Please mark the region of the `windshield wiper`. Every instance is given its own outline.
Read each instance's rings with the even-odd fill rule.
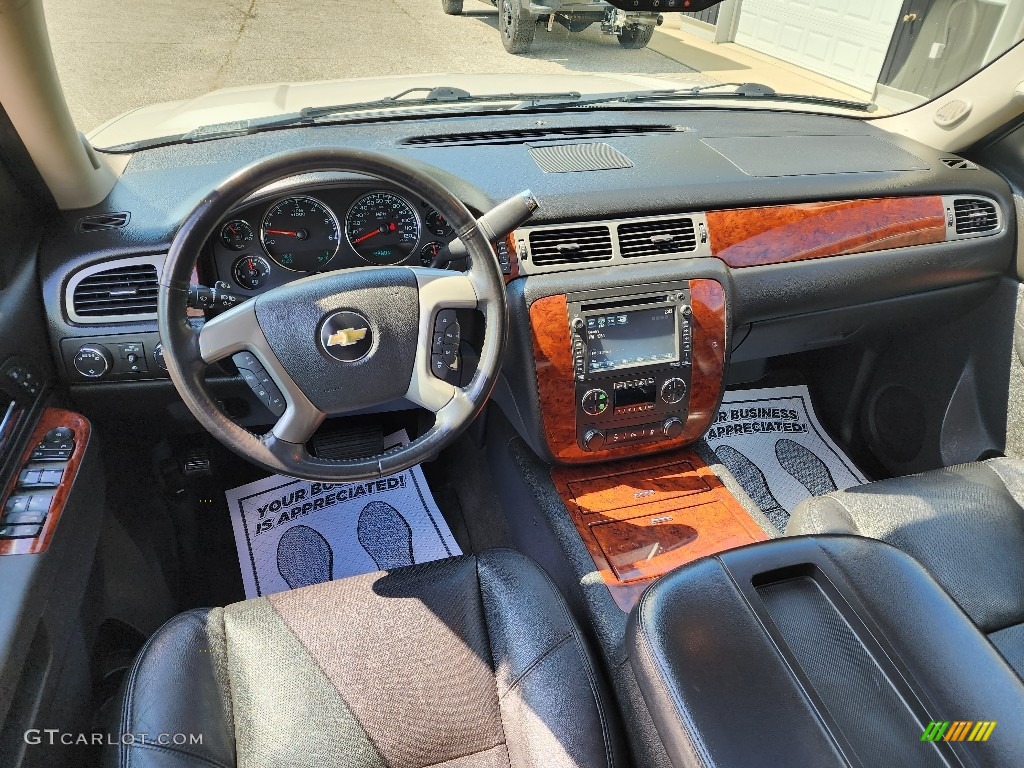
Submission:
[[[779,93],[769,86],[757,83],[716,83],[688,88],[669,89],[601,96],[557,104],[545,103],[544,109],[570,108],[584,108],[596,106],[622,104],[626,105],[694,99],[721,100],[748,99],[753,100],[772,100],[828,106],[871,113],[877,109],[877,105],[872,102],[862,102],[837,98],[802,94]],[[731,91],[715,92],[717,89],[731,87]]]
[[[408,89],[394,96],[363,102],[304,108],[295,113],[202,126],[191,131],[174,140],[185,142],[195,142],[244,135],[270,129],[306,124],[314,124],[325,118],[351,113],[388,109],[399,109],[461,105],[517,102],[515,109],[528,109],[550,100],[574,105],[581,97],[580,92],[542,93],[518,93],[475,95],[461,89],[448,87],[429,88],[420,87]],[[425,92],[425,96],[417,98],[406,98],[409,94]]]

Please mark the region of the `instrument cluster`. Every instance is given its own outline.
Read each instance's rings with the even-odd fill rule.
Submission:
[[[432,266],[456,234],[443,216],[424,201],[414,199],[399,191],[349,186],[317,189],[308,194],[300,193],[248,205],[235,212],[220,227],[210,246],[214,279],[227,285],[227,289],[243,294],[256,294],[308,274],[358,266],[409,265]]]

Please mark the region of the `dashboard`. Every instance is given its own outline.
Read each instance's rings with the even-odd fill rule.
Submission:
[[[645,110],[533,116],[500,115],[300,128],[148,150],[134,155],[109,198],[91,210],[66,212],[64,225],[50,229],[39,249],[39,270],[57,373],[88,410],[114,409],[128,419],[164,412],[188,428],[189,418],[161,365],[154,299],[163,260],[182,222],[221,181],[262,157],[308,145],[334,145],[385,153],[426,170],[477,215],[528,188],[540,203],[533,217],[512,236],[495,250],[506,276],[510,326],[504,368],[492,397],[539,456],[567,463],[633,455],[699,436],[716,413],[721,392],[743,368],[777,356],[837,346],[954,316],[983,303],[1012,264],[1017,232],[1013,195],[1002,177],[909,139],[884,133],[867,121],[817,115],[718,109],[677,111]],[[423,265],[453,236],[427,202],[358,174],[322,172],[297,175],[260,190],[230,213],[198,256],[198,282],[250,297],[311,273],[373,265]],[[226,403],[248,402],[231,414],[246,426],[270,423],[230,364],[208,373]],[[610,147],[629,160],[612,169],[592,166],[608,154],[593,145]],[[675,319],[672,334],[643,330],[649,318]],[[575,326],[594,318],[599,335]]]
[[[299,189],[291,194],[266,197],[238,209],[223,223],[208,245],[205,264],[199,268],[204,279],[226,285],[229,291],[245,296],[258,294],[308,274],[355,267],[398,265],[431,266],[454,237],[454,230],[430,204],[393,188],[353,184]]]

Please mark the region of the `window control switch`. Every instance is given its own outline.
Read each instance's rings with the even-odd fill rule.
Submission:
[[[47,515],[46,512],[28,511],[23,512],[9,512],[4,515],[0,525],[5,526],[40,525],[45,521]]]
[[[16,524],[6,525],[0,526],[0,539],[10,539],[33,538],[37,537],[41,530],[42,525],[24,524]]]

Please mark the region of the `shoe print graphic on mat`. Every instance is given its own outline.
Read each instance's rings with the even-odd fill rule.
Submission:
[[[827,465],[815,454],[805,446],[788,439],[780,439],[777,443],[775,448],[776,456],[781,466],[792,476],[805,487],[812,496],[820,496],[837,491],[838,488]]]
[[[386,502],[374,501],[366,505],[360,513],[357,525],[357,535],[360,544],[377,565],[378,570],[389,570],[414,564],[412,530],[408,523],[398,510]]]
[[[285,532],[279,541],[277,551],[277,568],[289,587],[293,589],[329,581],[333,579],[333,551],[327,540],[317,530],[305,525],[296,525]]]
[[[763,473],[749,458],[731,446],[721,444],[714,452],[718,458],[734,476],[738,482],[774,526],[782,533],[790,515],[778,502],[772,493]]]

